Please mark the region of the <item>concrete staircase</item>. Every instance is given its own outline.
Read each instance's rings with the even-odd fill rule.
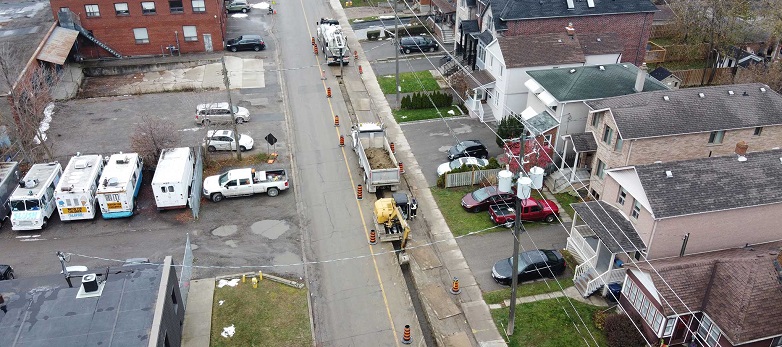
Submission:
[[[441,26],[442,37],[441,38],[443,46],[450,45],[452,45],[455,41],[454,36],[455,38],[455,33],[454,29],[445,26]]]
[[[584,272],[576,276],[574,280],[574,288],[578,289],[579,293],[582,293],[583,297],[588,297],[598,289],[596,288],[593,290],[589,291],[589,282],[593,280],[598,277],[598,275],[595,269],[589,266]]]

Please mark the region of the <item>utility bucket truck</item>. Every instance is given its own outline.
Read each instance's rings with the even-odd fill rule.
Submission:
[[[348,65],[351,52],[347,43],[347,39],[338,21],[334,19],[327,19],[321,18],[318,23],[317,34],[319,48],[323,53],[326,59],[328,65]]]
[[[386,137],[384,126],[379,123],[359,123],[352,126],[351,133],[353,149],[357,154],[359,158],[359,165],[364,171],[364,184],[369,193],[374,193],[379,188],[389,187],[391,191],[397,191],[401,178],[399,165],[391,149],[389,142]]]

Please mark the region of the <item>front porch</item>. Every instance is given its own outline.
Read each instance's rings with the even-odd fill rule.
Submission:
[[[464,71],[460,72],[465,75],[464,78],[468,88],[467,91],[468,94],[466,98],[465,105],[471,118],[477,118],[483,122],[489,121],[492,122],[497,120],[491,108],[487,102],[489,94],[494,87],[495,83],[494,77],[486,70],[479,70],[467,75]]]
[[[643,243],[630,222],[622,216],[621,212],[604,201],[593,201],[584,203],[572,204],[575,213],[566,248],[580,264],[575,269],[573,280],[575,286],[585,298],[600,289],[604,290],[601,294],[605,295],[608,285],[614,283],[621,283],[624,279],[626,270],[622,266],[625,262],[630,261],[629,254],[646,249]]]
[[[450,0],[432,0],[432,10],[433,16],[426,19],[434,29],[434,33],[443,48],[454,44],[455,26],[456,4]]]
[[[573,134],[562,136],[564,142],[562,155],[565,159],[559,163],[559,170],[549,175],[546,181],[546,187],[554,193],[577,190],[588,187],[590,182],[592,168],[591,167],[597,149],[597,145],[592,132],[585,132],[587,133]]]

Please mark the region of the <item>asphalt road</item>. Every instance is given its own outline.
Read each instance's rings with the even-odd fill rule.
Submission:
[[[457,239],[458,244],[481,290],[486,292],[508,287],[496,283],[491,276],[492,265],[499,260],[510,257],[513,253],[513,238],[512,229],[501,228],[496,231],[473,235]],[[561,249],[565,248],[568,234],[562,226],[558,224],[550,225],[536,225],[528,231],[520,235],[520,250],[545,249]]]
[[[348,115],[338,83],[331,74],[334,69],[326,69],[329,78],[324,82],[316,65],[323,63],[322,56],[313,56],[310,41],[315,28],[307,24],[323,17],[333,17],[326,2],[282,2],[277,5],[279,15],[275,16],[274,38],[280,48],[279,61],[283,62],[283,92],[286,96],[287,118],[293,141],[298,207],[301,220],[303,246],[307,261],[312,262],[307,268],[308,285],[310,290],[315,332],[315,344],[321,346],[399,346],[403,325],[410,324],[414,331],[420,331],[399,267],[391,254],[383,253],[391,250],[390,245],[368,246],[367,233],[372,224],[371,196],[358,203],[355,197],[355,188],[358,183],[358,166],[354,153],[347,147],[338,147],[339,134],[347,134],[350,124],[349,119],[345,116],[340,128],[334,128],[333,115]],[[347,88],[362,88],[359,82],[347,81]],[[331,87],[333,98],[326,98],[326,86]]]

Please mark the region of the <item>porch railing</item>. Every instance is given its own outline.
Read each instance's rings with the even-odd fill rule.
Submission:
[[[573,231],[568,239],[568,242],[572,241],[574,248],[578,252],[582,259],[590,259],[596,257],[596,251],[591,247],[583,236],[582,233],[592,234],[592,232],[587,225],[579,225],[581,226],[576,226],[574,231]]]
[[[626,269],[621,268],[609,270],[600,274],[596,278],[589,281],[587,285],[586,293],[589,294],[594,293],[598,289],[603,286],[607,286],[609,284],[623,282],[626,274]]]

